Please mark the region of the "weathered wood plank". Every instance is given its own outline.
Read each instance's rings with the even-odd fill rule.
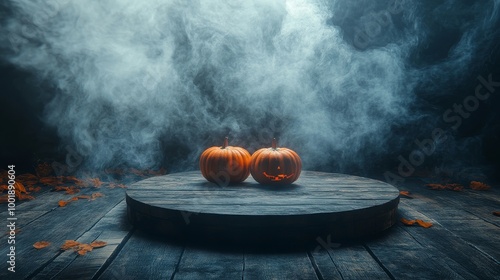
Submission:
[[[119,246],[126,238],[130,231],[131,227],[126,220],[126,206],[124,201],[118,204],[110,211],[97,223],[88,231],[83,234],[77,241],[88,244],[96,240],[100,240],[108,243],[105,247],[95,249],[84,256],[79,256],[70,250],[61,254],[57,257],[39,273],[35,277],[35,279],[45,279],[55,277],[59,279],[91,279],[96,275],[106,262]]]
[[[421,244],[401,226],[392,227],[388,234],[371,241],[366,246],[378,263],[382,265],[385,271],[388,271],[390,277],[394,279],[478,279],[478,278],[437,250]],[[428,230],[415,227],[414,230]]]
[[[38,218],[55,209],[58,208],[58,200],[66,200],[72,197],[62,192],[52,192],[46,191],[37,195],[37,196],[34,200],[26,201],[16,206],[16,211],[15,211],[17,219],[16,224],[18,229],[22,230],[25,226],[29,224]],[[0,214],[0,220],[6,220],[8,216],[8,212],[3,210]],[[0,238],[2,238],[8,234],[2,230],[0,233]]]
[[[199,248],[188,246],[185,249],[173,279],[238,279],[242,279],[243,267],[243,251],[228,251],[215,248]]]
[[[465,211],[487,222],[500,227],[500,219],[492,214],[493,211],[499,211],[500,206],[500,190],[493,188],[487,191],[476,191],[466,188],[460,192],[431,190],[425,187],[426,182],[419,180],[410,180],[405,184],[404,188],[412,191],[417,198],[429,198],[439,204],[447,205],[448,208],[457,210],[458,211]]]
[[[150,235],[140,230],[136,230],[125,245],[98,279],[108,280],[145,279],[170,279],[175,271],[183,252],[183,245],[165,241],[165,240],[157,236]]]
[[[452,269],[467,279],[473,279],[471,277],[477,277],[481,279],[493,279],[500,274],[500,267],[499,263],[484,254],[444,227],[438,222],[408,206],[404,205],[400,208],[401,215],[413,219],[420,219],[430,221],[435,224],[432,228],[426,229],[415,227],[404,227],[405,230],[428,251],[433,253],[435,259],[441,256],[438,260]]]
[[[452,204],[439,203],[430,198],[423,199],[404,200],[402,204],[407,205],[428,217],[437,221],[447,230],[458,238],[461,238],[471,246],[475,247],[486,255],[490,257],[500,264],[500,253],[498,249],[500,246],[500,228],[462,209],[458,209]]]
[[[390,279],[390,278],[373,258],[363,245],[351,244],[339,247],[333,246],[329,246],[327,241],[323,240],[324,244],[319,248],[313,251],[311,254],[317,262],[318,267],[322,274],[325,273],[323,279],[331,279],[333,271],[337,272],[341,279]]]
[[[34,276],[40,271],[62,252],[58,249],[66,239],[76,239],[86,232],[120,201],[123,200],[124,191],[120,189],[102,189],[98,191],[106,195],[93,201],[81,200],[75,201],[69,204],[65,207],[59,207],[38,218],[27,225],[23,227],[22,231],[16,235],[16,263],[19,264],[18,270],[15,275],[5,274],[6,270],[0,271],[0,278],[5,279],[13,279],[3,277],[13,277],[17,279]],[[32,247],[34,243],[41,240],[50,241],[52,245],[39,251]],[[7,248],[2,246],[0,249],[0,255],[7,255]],[[82,190],[82,194],[90,194],[96,190]],[[0,238],[0,242],[7,244],[6,238]]]
[[[263,252],[255,251],[250,251],[245,253],[244,264],[243,279],[249,279],[247,280],[258,279],[309,279],[313,280],[318,278],[313,266],[306,252],[272,252],[267,251]]]

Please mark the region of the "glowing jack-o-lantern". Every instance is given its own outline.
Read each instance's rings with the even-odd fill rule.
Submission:
[[[262,184],[290,184],[299,178],[302,165],[301,160],[297,153],[290,149],[282,147],[277,147],[276,139],[273,139],[272,146],[271,148],[265,148],[257,150],[251,157],[250,168],[250,172],[253,178],[258,182]]]
[[[241,147],[228,146],[228,138],[226,137],[222,146],[216,146],[208,148],[201,154],[199,163],[201,172],[202,174],[208,181],[216,183],[219,185],[225,185],[242,182],[249,176],[249,166],[251,157],[248,151]]]

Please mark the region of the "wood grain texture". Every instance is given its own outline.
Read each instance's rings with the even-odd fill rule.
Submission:
[[[395,223],[399,194],[398,190],[389,184],[367,178],[331,173],[304,171],[299,179],[294,184],[287,186],[266,186],[258,184],[250,178],[241,184],[222,187],[206,181],[199,172],[193,171],[150,178],[133,184],[127,191],[127,200],[129,217],[132,223],[142,228],[146,228],[169,235],[192,235],[242,239],[309,238],[329,234],[334,239],[354,238],[374,234],[389,228]]]

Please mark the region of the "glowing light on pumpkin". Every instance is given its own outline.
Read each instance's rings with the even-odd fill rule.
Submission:
[[[256,181],[262,184],[290,184],[296,180],[297,180],[300,175],[302,163],[300,158],[297,153],[290,149],[282,147],[278,148],[277,145],[276,139],[273,139],[272,146],[269,148],[264,148],[257,151],[252,155],[250,166],[250,172]]]

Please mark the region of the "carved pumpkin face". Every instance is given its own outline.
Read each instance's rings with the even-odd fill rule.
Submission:
[[[237,183],[244,181],[249,175],[249,166],[251,157],[248,151],[243,148],[239,147],[228,146],[228,138],[226,137],[222,147],[215,146],[207,149],[200,155],[200,169],[203,176],[209,181],[218,184],[219,186]]]
[[[273,139],[272,148],[265,148],[257,150],[251,157],[250,172],[256,181],[262,184],[290,184],[299,178],[301,170],[301,160],[297,153],[287,148],[278,148],[275,139]]]

